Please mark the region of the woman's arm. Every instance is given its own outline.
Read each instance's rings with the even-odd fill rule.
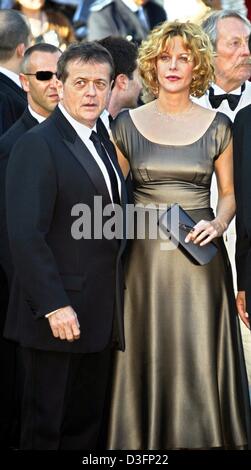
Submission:
[[[217,180],[218,192],[218,201],[216,213],[217,213],[216,217],[214,220],[215,224],[219,224],[218,228],[221,235],[226,229],[234,216],[236,207],[235,200],[234,190],[233,171],[233,152],[232,139],[230,143],[224,151],[215,162],[215,171]]]
[[[215,163],[215,171],[217,180],[218,192],[217,216],[211,221],[202,220],[195,225],[193,232],[189,233],[186,238],[186,242],[193,241],[194,243],[198,243],[202,246],[208,243],[216,237],[220,237],[227,228],[235,213],[235,202],[233,176],[233,157],[232,140],[224,151],[218,158]]]
[[[116,151],[119,164],[123,173],[125,179],[127,178],[130,168],[129,162],[128,161],[124,156],[123,154],[114,142],[113,142],[115,146]]]

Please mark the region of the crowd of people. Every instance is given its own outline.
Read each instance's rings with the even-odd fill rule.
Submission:
[[[80,22],[86,3],[74,1],[55,11],[44,1],[18,0],[12,8],[0,9],[0,349],[1,390],[0,445],[3,449],[40,450],[145,450],[162,449],[185,450],[251,450],[250,361],[251,262],[250,255],[251,220],[249,206],[250,196],[251,56],[251,23],[236,10],[209,10],[200,24],[190,21],[167,20],[164,8],[150,0],[99,0],[90,7],[88,21]],[[188,245],[205,251],[213,243],[215,255],[205,263],[195,261],[184,247]],[[176,240],[161,225],[166,209],[173,210],[173,224],[177,223]],[[192,225],[183,224],[175,215],[177,205],[192,219]],[[233,221],[236,213],[237,242]]]

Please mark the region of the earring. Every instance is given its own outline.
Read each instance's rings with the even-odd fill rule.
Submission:
[[[156,85],[155,89],[154,90],[154,95],[157,96],[158,96],[159,92],[159,85]]]

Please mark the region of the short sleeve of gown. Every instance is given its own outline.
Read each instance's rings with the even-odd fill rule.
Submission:
[[[224,114],[218,111],[217,116],[216,141],[216,151],[215,160],[222,154],[227,147],[231,140],[232,136],[232,123],[229,117]]]
[[[113,138],[115,143],[122,153],[124,157],[130,161],[130,151],[132,140],[133,135],[132,123],[128,109],[119,113],[115,120],[111,124],[111,129]]]

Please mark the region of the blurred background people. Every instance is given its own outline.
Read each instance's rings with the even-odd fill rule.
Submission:
[[[237,11],[241,14],[245,16],[247,15],[247,6],[248,0],[221,0],[220,2],[221,4],[221,8],[224,9],[231,9]]]
[[[158,24],[166,20],[166,14],[164,8],[151,0],[98,0],[91,6],[90,13],[88,20],[88,31],[87,36],[89,40],[96,40],[104,38],[110,35],[115,35],[124,37],[136,43],[140,43],[151,29]]]
[[[45,0],[17,0],[15,4],[15,8],[21,11],[25,15],[29,22],[31,30],[31,40],[32,44],[42,42],[53,44],[63,50],[71,43],[75,41],[75,37],[74,30],[69,19],[61,12],[54,8],[47,8]]]
[[[203,18],[213,9],[221,9],[221,1],[219,0],[208,1],[198,0],[163,0],[163,5],[167,14],[168,19],[171,20],[179,19],[180,21],[184,21],[189,20],[195,22],[199,22]]]
[[[0,0],[0,9],[12,8],[14,1],[12,0]]]

